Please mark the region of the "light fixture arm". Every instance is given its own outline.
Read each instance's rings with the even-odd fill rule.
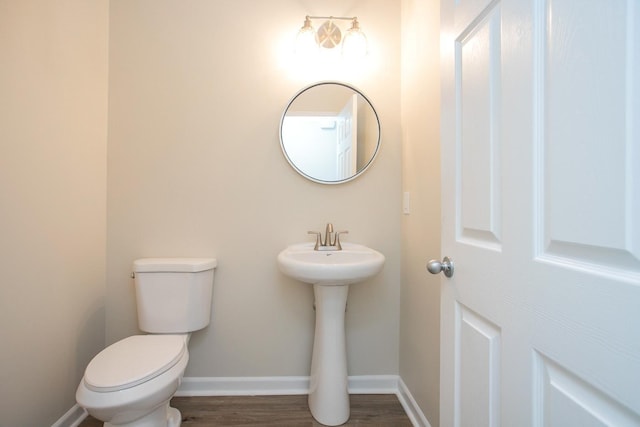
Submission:
[[[357,17],[350,17],[330,16],[312,16],[308,15],[307,14],[306,19],[313,20],[319,19],[332,20],[350,20],[352,21],[357,20]]]

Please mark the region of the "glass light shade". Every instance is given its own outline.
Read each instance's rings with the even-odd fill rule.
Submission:
[[[318,38],[317,34],[311,23],[310,19],[307,17],[302,28],[298,32],[295,43],[295,51],[296,55],[303,56],[307,56],[315,54],[319,50]]]
[[[342,46],[342,53],[345,58],[350,59],[357,59],[366,56],[368,52],[368,46],[367,39],[364,33],[360,30],[358,21],[354,19],[352,26],[346,33],[343,39]]]

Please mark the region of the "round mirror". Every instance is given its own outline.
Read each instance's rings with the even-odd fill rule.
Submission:
[[[342,183],[353,179],[364,172],[372,164],[380,145],[380,124],[378,116],[370,101],[359,91],[343,83],[331,82],[324,82],[312,85],[298,92],[287,105],[280,123],[280,139],[283,152],[288,161],[298,173],[315,182],[327,184]]]

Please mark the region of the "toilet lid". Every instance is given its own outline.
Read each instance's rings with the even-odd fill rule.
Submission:
[[[87,366],[84,377],[84,383],[90,390],[103,392],[114,391],[129,388],[149,380],[165,372],[177,363],[186,351],[185,337],[181,335],[136,335],[124,339],[111,345],[99,353]]]

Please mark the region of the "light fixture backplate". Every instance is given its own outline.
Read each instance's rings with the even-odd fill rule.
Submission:
[[[328,49],[332,49],[339,45],[342,39],[342,33],[339,27],[331,20],[327,20],[320,26],[317,32],[318,40],[320,46]]]

